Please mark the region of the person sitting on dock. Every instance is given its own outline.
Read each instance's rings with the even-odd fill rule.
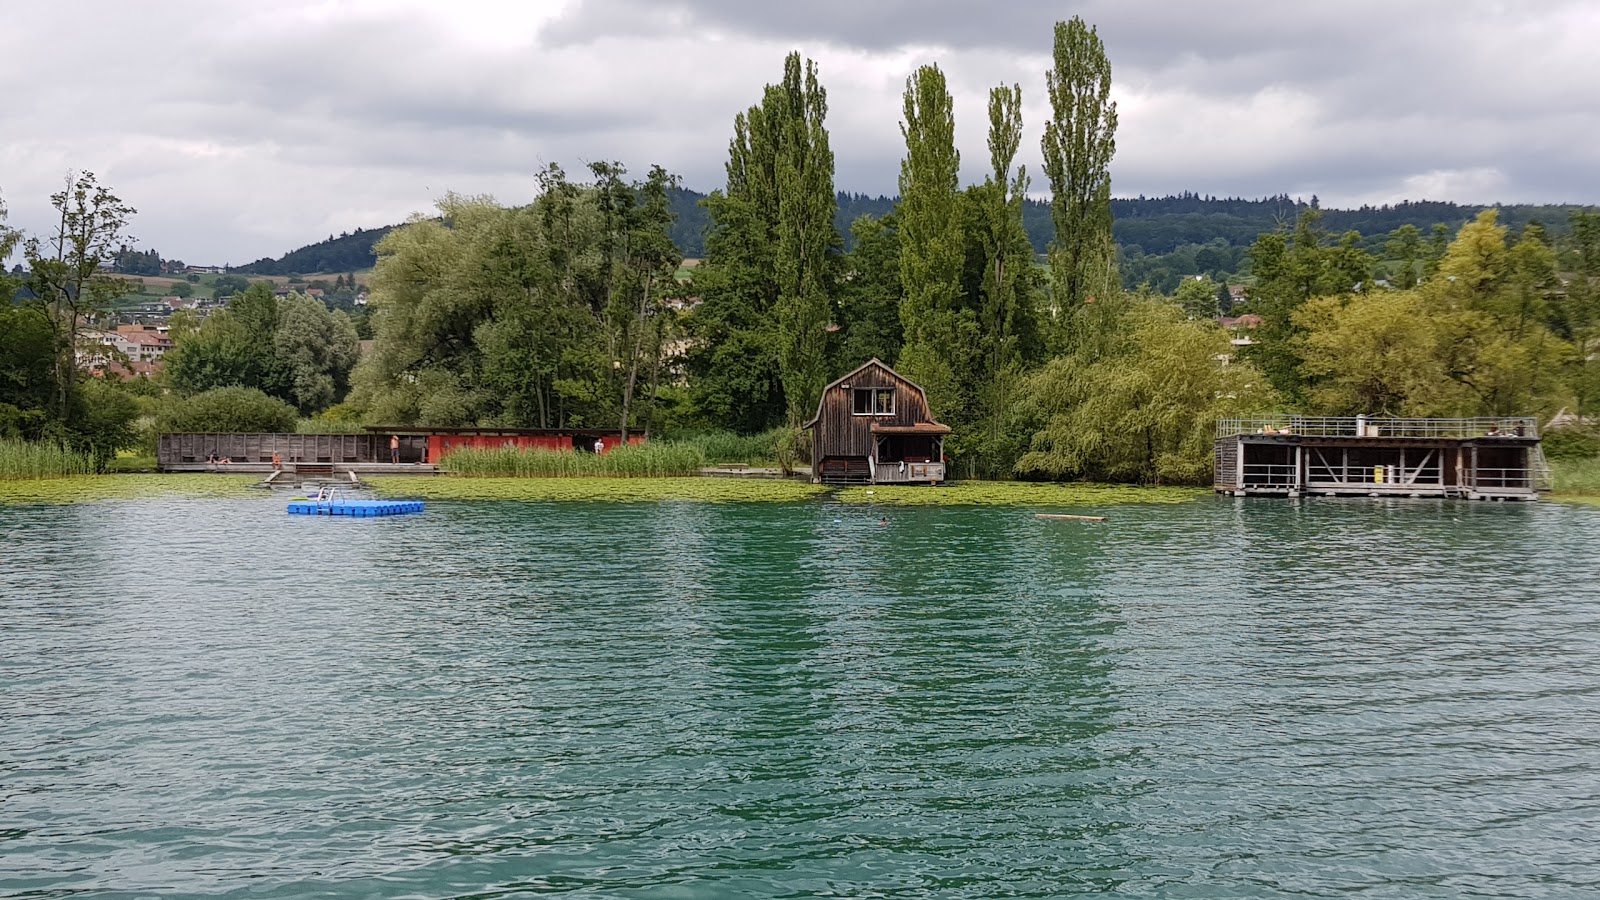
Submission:
[[[1489,426],[1490,427],[1484,436],[1503,436],[1504,432],[1500,428],[1498,424]]]

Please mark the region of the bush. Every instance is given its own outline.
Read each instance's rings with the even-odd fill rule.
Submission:
[[[1587,459],[1600,456],[1600,436],[1588,431],[1568,428],[1546,432],[1542,438],[1542,445],[1546,456],[1551,459],[1566,460]]]
[[[445,472],[469,477],[672,477],[696,475],[706,461],[699,449],[691,445],[681,444],[652,443],[619,447],[601,455],[573,451],[465,448],[448,453],[438,463]]]
[[[140,435],[136,424],[140,416],[139,400],[120,386],[98,378],[88,378],[79,386],[80,410],[68,437],[72,449],[87,455],[96,472],[104,472],[120,450],[131,449],[139,444]]]
[[[155,422],[155,430],[159,432],[211,432],[282,433],[296,431],[299,415],[293,406],[253,388],[225,387],[212,389],[188,398],[174,397],[164,405]]]

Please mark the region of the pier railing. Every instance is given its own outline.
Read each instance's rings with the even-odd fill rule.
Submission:
[[[1217,423],[1217,438],[1249,434],[1286,434],[1325,437],[1364,437],[1465,439],[1500,436],[1538,438],[1538,420],[1532,417],[1492,417],[1437,419],[1410,419],[1355,417],[1321,417],[1294,415],[1281,415],[1253,418],[1222,419]]]

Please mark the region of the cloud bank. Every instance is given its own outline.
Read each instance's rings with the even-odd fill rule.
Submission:
[[[701,191],[719,187],[732,118],[780,74],[783,54],[794,48],[817,60],[827,90],[839,188],[877,194],[897,191],[901,90],[915,66],[937,61],[952,83],[965,178],[981,181],[986,164],[984,96],[997,83],[1022,85],[1026,132],[1022,158],[1044,194],[1038,142],[1048,110],[1043,91],[1054,20],[1078,13],[1098,28],[1112,60],[1121,122],[1112,186],[1119,196],[1192,190],[1217,195],[1317,194],[1329,206],[1428,198],[1469,202],[1600,202],[1600,115],[1591,86],[1600,82],[1600,5],[1577,0],[1515,5],[1474,0],[1297,4],[1257,0],[987,4],[946,1],[766,3],[719,0],[587,0],[535,3],[459,0],[452,2],[157,0],[139,4],[61,0],[7,11],[8,50],[0,69],[12,91],[0,108],[0,190],[15,226],[39,230],[48,219],[47,198],[70,168],[90,168],[140,211],[131,230],[141,244],[193,262],[241,264],[349,229],[393,223],[451,190],[525,202],[538,169],[552,161],[578,172],[590,160],[620,160],[638,173],[659,162]]]

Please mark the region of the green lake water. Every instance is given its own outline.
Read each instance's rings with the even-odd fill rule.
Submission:
[[[1581,897],[1600,893],[1600,510],[1548,504],[1229,500],[1109,508],[1105,525],[1037,521],[1023,508],[853,508],[822,501],[797,505],[431,503],[424,516],[362,520],[287,517],[279,498],[0,507],[0,896],[7,897],[791,897]]]

